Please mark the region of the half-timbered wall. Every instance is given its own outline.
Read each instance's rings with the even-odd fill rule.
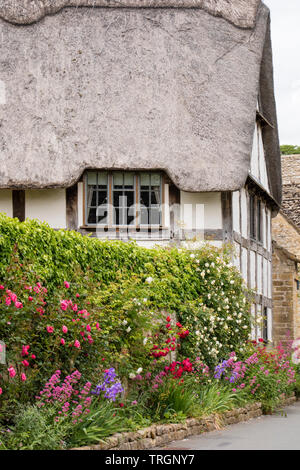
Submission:
[[[254,189],[247,186],[239,191],[232,193],[233,242],[235,250],[234,259],[234,263],[240,270],[247,286],[255,291],[255,303],[252,309],[253,316],[257,319],[262,316],[266,316],[268,321],[263,324],[263,319],[253,333],[255,337],[260,337],[264,334],[268,339],[272,339],[272,324],[271,319],[272,297],[272,257],[271,234],[271,208],[269,204],[262,194],[256,193]],[[254,197],[255,205],[260,204],[260,220],[261,234],[260,240],[251,236],[250,218],[251,206],[250,201],[250,197]]]

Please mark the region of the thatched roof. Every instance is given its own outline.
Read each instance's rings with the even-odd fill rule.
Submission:
[[[280,202],[280,158],[273,88],[271,49],[269,38],[269,9],[255,0],[113,0],[24,0],[16,2],[0,0],[0,45],[1,79],[6,89],[6,104],[0,104],[0,187],[55,187],[72,185],[86,168],[151,169],[164,169],[179,188],[188,191],[215,191],[236,190],[244,185],[249,169],[257,99],[261,84],[262,113],[274,127],[266,130],[266,144],[272,196]],[[72,8],[79,5],[94,5],[111,8]],[[21,26],[13,23],[32,23]]]

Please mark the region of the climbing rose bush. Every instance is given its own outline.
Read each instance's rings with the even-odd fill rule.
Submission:
[[[85,364],[85,369],[87,373],[97,362],[101,353],[101,328],[93,313],[88,310],[89,306],[85,298],[78,293],[72,296],[69,290],[71,285],[67,281],[49,297],[47,288],[40,284],[18,286],[18,294],[2,285],[0,291],[0,306],[1,310],[0,327],[0,337],[5,339],[7,368],[1,368],[0,383],[2,394],[0,400],[13,397],[22,401],[42,383],[44,379],[52,373],[55,368],[60,367],[62,373],[68,373],[78,366]]]

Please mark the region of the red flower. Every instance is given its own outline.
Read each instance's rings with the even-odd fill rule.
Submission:
[[[124,403],[120,403],[119,405],[121,408],[124,407]]]

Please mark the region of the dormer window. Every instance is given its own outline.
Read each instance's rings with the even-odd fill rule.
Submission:
[[[136,227],[161,226],[162,222],[162,173],[154,172],[88,171],[85,176],[85,223],[87,226],[126,227],[131,226]]]

